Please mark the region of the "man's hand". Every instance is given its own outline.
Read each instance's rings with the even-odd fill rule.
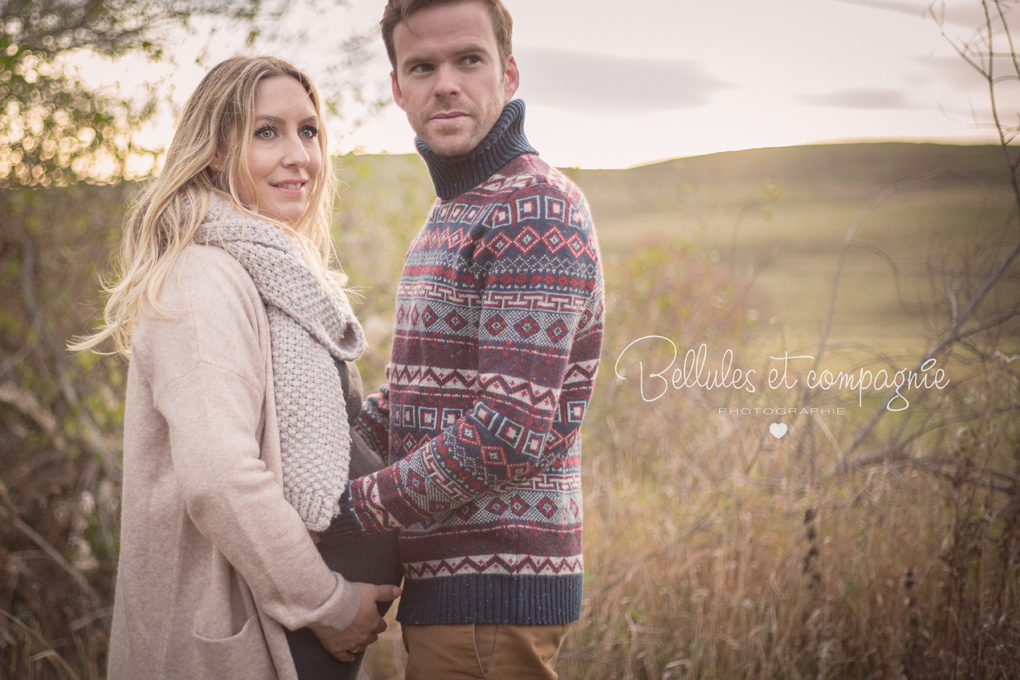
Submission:
[[[401,588],[394,586],[357,583],[361,590],[361,601],[359,610],[353,622],[345,629],[327,638],[319,639],[328,652],[341,661],[354,662],[355,654],[363,651],[366,646],[378,639],[378,635],[386,630],[387,625],[378,612],[376,602],[389,602],[397,598],[401,593]]]

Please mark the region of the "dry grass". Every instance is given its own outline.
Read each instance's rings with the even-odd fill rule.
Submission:
[[[659,256],[644,254],[610,270],[610,320],[599,383],[584,434],[586,599],[581,621],[574,626],[560,662],[562,676],[574,678],[854,678],[1017,677],[1020,672],[1020,614],[1016,471],[1020,472],[1020,428],[1014,415],[991,416],[918,443],[920,452],[940,451],[968,461],[952,477],[906,460],[840,473],[838,446],[845,447],[868,410],[857,410],[856,400],[834,396],[828,406],[847,406],[847,416],[823,416],[833,440],[822,436],[817,418],[720,415],[716,407],[726,397],[743,406],[776,405],[774,396],[674,392],[650,404],[640,400],[633,369],[624,383],[613,376],[613,362],[628,341],[654,331],[669,337],[683,350],[704,341],[748,355],[770,340],[741,315],[741,301],[720,271],[707,268],[697,251],[673,250]],[[947,412],[967,405],[992,414],[995,405],[1020,400],[1015,372],[992,372],[958,395],[932,395],[923,408]],[[988,489],[981,469],[1012,471],[1012,483]],[[773,420],[788,423],[791,433],[777,441],[766,429]],[[637,269],[645,273],[640,281],[629,275]]]

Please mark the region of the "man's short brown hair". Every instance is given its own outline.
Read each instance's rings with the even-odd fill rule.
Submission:
[[[504,68],[512,52],[512,16],[500,0],[388,0],[380,25],[388,56],[395,74],[397,70],[395,49],[393,39],[393,33],[397,24],[406,22],[413,13],[429,7],[462,2],[479,2],[489,9],[502,64]]]

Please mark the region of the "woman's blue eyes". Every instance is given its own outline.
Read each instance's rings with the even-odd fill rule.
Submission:
[[[254,135],[256,139],[265,140],[270,140],[276,137],[278,134],[277,130],[272,126],[267,125],[255,131]],[[311,126],[303,126],[298,133],[300,137],[307,139],[314,139],[318,134],[318,128]]]

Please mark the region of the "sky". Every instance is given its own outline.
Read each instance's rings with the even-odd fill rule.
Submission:
[[[553,165],[590,168],[625,168],[673,158],[740,149],[828,142],[889,140],[982,143],[996,140],[988,126],[988,86],[955,52],[942,33],[952,40],[968,40],[984,18],[979,1],[951,0],[933,8],[946,13],[943,28],[928,14],[928,3],[911,0],[731,0],[722,4],[700,0],[503,0],[514,18],[514,52],[522,77],[517,96],[527,102],[526,132],[533,146]],[[352,35],[375,32],[386,0],[350,0],[347,6],[316,13],[300,7],[287,17],[287,28],[307,33],[300,42],[275,46],[271,52],[288,59],[327,82],[342,56],[337,46]],[[127,88],[159,79],[182,104],[210,65],[237,52],[243,37],[223,28],[208,46],[193,35],[176,37],[178,68],[125,61],[113,67],[81,60],[86,78],[108,84],[119,80]],[[392,102],[355,129],[337,123],[333,151],[374,153],[414,153],[413,136],[403,113]],[[389,65],[380,37],[367,41],[367,61],[358,71],[340,69],[371,95],[389,100]],[[169,140],[174,118],[167,112],[146,134],[146,141]],[[191,53],[206,49],[205,67],[195,64]],[[1001,103],[1015,111],[1020,98],[1005,96]],[[360,112],[348,110],[348,121]]]

